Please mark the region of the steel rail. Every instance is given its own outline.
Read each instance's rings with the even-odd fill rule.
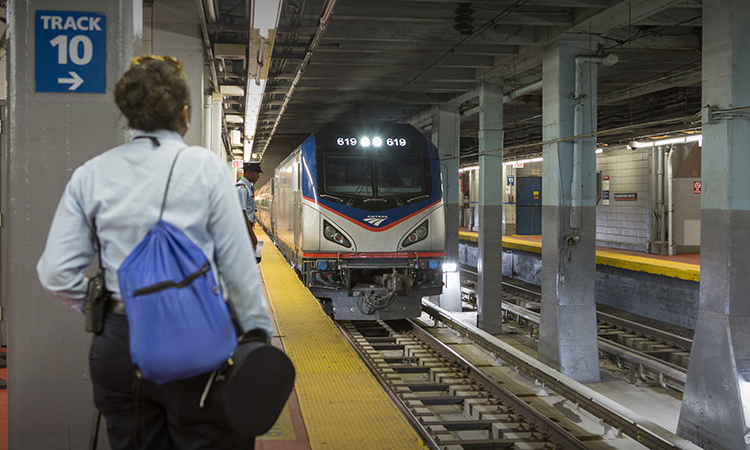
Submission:
[[[501,399],[536,425],[539,431],[546,433],[556,441],[564,445],[566,449],[588,450],[589,447],[549,418],[540,413],[526,402],[488,376],[461,355],[436,338],[425,331],[413,321],[409,320],[413,324],[415,334],[441,352],[447,357],[459,363],[468,377],[472,378],[484,387],[489,389],[495,397]]]
[[[423,299],[422,309],[434,319],[448,325],[475,342],[479,346],[496,355],[532,378],[536,379],[554,391],[598,417],[605,423],[616,428],[651,449],[671,449],[700,450],[698,446],[664,429],[660,426],[576,381],[549,367],[505,343],[479,328],[466,324],[455,318],[447,311]]]
[[[440,446],[432,437],[419,420],[390,387],[372,363],[369,358],[353,340],[348,331],[338,322],[335,323],[343,337],[351,346],[365,364],[399,411],[407,420],[412,427],[417,433],[427,448],[433,450],[439,450]]]

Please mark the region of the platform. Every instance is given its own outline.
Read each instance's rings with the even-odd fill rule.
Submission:
[[[262,249],[261,272],[276,328],[275,339],[294,363],[297,374],[294,392],[287,409],[269,434],[259,437],[256,450],[299,449],[373,450],[392,449],[406,450],[423,448],[421,440],[341,334],[335,324],[323,311],[318,302],[304,286],[276,247],[269,242]],[[267,236],[258,230],[259,239],[268,241]]]
[[[692,281],[700,281],[700,254],[683,254],[671,256],[657,255],[596,246],[596,264],[676,278]],[[542,235],[527,236],[514,235],[510,236],[503,236],[503,247],[518,250],[541,254],[542,242]],[[478,243],[478,233],[464,230],[459,230],[459,240],[464,241]]]

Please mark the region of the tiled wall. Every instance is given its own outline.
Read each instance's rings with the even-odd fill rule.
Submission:
[[[651,202],[649,190],[650,156],[651,149],[614,149],[597,155],[597,171],[601,171],[602,176],[609,176],[609,186],[610,194],[609,205],[604,205],[602,199],[597,206],[597,245],[613,248],[617,248],[638,251],[647,251],[650,237],[651,219]],[[615,194],[636,193],[638,198],[634,201],[615,200]]]

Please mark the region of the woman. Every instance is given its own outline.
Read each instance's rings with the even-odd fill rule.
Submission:
[[[162,219],[180,230],[198,246],[209,259],[238,325],[242,330],[261,329],[270,337],[272,328],[260,287],[260,281],[252,253],[251,245],[226,164],[203,147],[187,147],[182,140],[190,124],[190,92],[179,61],[171,57],[142,56],[133,59],[130,68],[115,85],[115,102],[135,132],[131,142],[108,151],[88,161],[74,172],[64,192],[54,217],[44,252],[37,266],[40,281],[46,292],[82,312],[87,285],[84,269],[92,262],[99,244],[106,285],[113,298],[105,316],[103,332],[93,338],[90,353],[90,368],[96,405],[106,418],[111,449],[252,449],[254,441],[218,426],[209,407],[199,408],[199,402],[209,374],[159,385],[143,380],[138,383],[140,392],[134,397],[135,367],[130,359],[128,327],[119,292],[117,271],[123,261],[157,222],[170,167],[178,151],[182,150],[171,175],[168,198]]]

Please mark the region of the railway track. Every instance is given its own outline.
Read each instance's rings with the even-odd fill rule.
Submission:
[[[609,441],[615,439],[628,441],[623,448],[690,449],[698,448],[558,373],[481,331],[456,321],[439,308],[424,301],[423,308],[441,327],[425,328],[422,321],[376,322],[339,322],[339,326],[401,410],[421,435],[428,448],[446,450],[503,448],[526,449],[575,449],[618,448]],[[461,347],[460,352],[450,347]]]
[[[599,311],[597,313],[599,345],[599,351],[615,363],[620,369],[630,369],[631,384],[639,379],[649,383],[657,383],[664,388],[682,392],[684,388],[692,343],[691,339]],[[505,316],[529,328],[529,334],[533,337],[538,334],[541,293],[505,282],[503,282],[503,308]],[[462,295],[467,302],[475,301],[475,292],[470,282],[464,284],[464,280],[472,278],[473,272],[462,269]]]

